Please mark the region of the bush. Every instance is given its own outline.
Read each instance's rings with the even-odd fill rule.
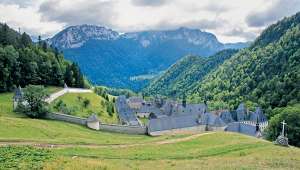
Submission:
[[[86,109],[87,107],[90,103],[90,100],[85,98],[83,101],[83,105]]]
[[[24,96],[23,100],[26,101],[26,104],[20,103],[20,104],[17,110],[20,112],[21,112],[32,118],[40,118],[44,116],[48,111],[47,102],[46,104],[45,100],[48,95],[44,87],[43,86],[33,85],[28,85],[24,90]]]
[[[56,103],[54,107],[56,110],[60,110],[61,108],[66,106],[66,105],[62,100],[58,100],[58,102]]]

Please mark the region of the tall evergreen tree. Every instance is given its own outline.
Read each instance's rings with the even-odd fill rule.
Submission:
[[[21,36],[21,41],[20,39],[21,43],[21,47],[27,47],[31,45],[32,41],[29,35],[28,35],[24,32]]]
[[[42,48],[44,52],[47,52],[48,46],[46,42],[44,41],[42,44]]]
[[[38,37],[38,44],[41,48],[42,44],[42,40],[40,34]]]

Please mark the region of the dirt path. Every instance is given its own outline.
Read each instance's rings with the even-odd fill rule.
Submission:
[[[201,136],[202,136],[215,133],[216,132],[211,132],[207,133],[204,133],[196,134],[186,137],[175,139],[168,139],[160,141],[150,142],[146,143],[128,144],[108,144],[110,145],[104,144],[85,144],[87,145],[81,144],[49,144],[45,143],[27,142],[1,142],[0,140],[0,147],[3,146],[11,145],[16,146],[31,146],[45,148],[68,148],[73,147],[92,148],[123,148],[139,146],[152,145],[156,145],[173,144],[175,143],[187,141],[195,139]]]

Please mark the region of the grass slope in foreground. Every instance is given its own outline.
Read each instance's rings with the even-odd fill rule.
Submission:
[[[39,149],[31,148],[32,152],[39,153],[39,162],[32,161],[36,155],[22,152],[28,150],[27,147],[12,147],[8,149],[17,155],[19,160],[22,161],[22,167],[43,167],[43,169],[124,169],[122,170],[131,169],[300,169],[300,149],[293,147],[288,148],[277,146],[269,142],[244,135],[221,132],[203,135],[183,141],[181,140],[176,141],[176,139],[159,142],[150,142],[144,145],[137,145],[107,146],[91,148],[79,146],[54,148],[50,149]],[[5,163],[1,166],[6,166],[6,160],[13,160],[7,157],[2,163]],[[8,150],[6,147],[0,148],[0,152]],[[26,162],[24,160],[23,156],[29,157]],[[8,156],[14,157],[14,154]],[[11,167],[16,164],[10,164]]]

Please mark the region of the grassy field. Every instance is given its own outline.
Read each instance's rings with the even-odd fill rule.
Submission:
[[[55,111],[59,111],[53,107],[59,102],[59,100],[63,101],[63,102],[70,111],[72,115],[82,117],[87,117],[91,115],[92,114],[96,114],[100,120],[101,121],[107,123],[118,123],[118,120],[116,112],[115,114],[114,112],[112,116],[110,116],[107,111],[107,106],[106,102],[107,102],[103,97],[99,96],[94,93],[69,93],[62,96],[57,99],[52,103],[51,104],[51,108]],[[87,107],[84,107],[83,102],[86,98],[87,99],[91,102],[90,103]],[[110,101],[112,101],[112,98],[110,98]]]
[[[18,117],[25,117],[22,115],[20,115],[13,112],[13,93],[0,93],[0,117],[2,116],[6,116],[11,117],[9,116]],[[50,86],[46,87],[46,92],[50,94],[58,91],[62,89],[61,87],[53,87]]]
[[[287,148],[276,146],[269,142],[242,135],[221,132],[202,136],[192,140],[170,144],[151,144],[144,146],[121,148],[88,149],[84,148],[72,148],[54,149],[53,152],[61,157],[55,161],[46,165],[47,169],[55,169],[59,166],[63,165],[71,169],[78,169],[86,167],[90,167],[90,169],[162,169],[300,169],[300,149],[291,147]]]
[[[172,135],[157,137],[152,137],[140,135],[131,135],[103,132],[90,130],[85,127],[57,121],[32,119],[16,114],[12,112],[10,100],[13,95],[10,93],[0,94],[0,146],[0,169],[44,169],[48,170],[57,169],[79,169],[120,169],[124,170],[129,169],[208,169],[300,169],[300,149],[293,147],[283,147],[277,146],[269,142],[240,134],[220,132],[195,136],[191,134]],[[20,145],[30,145],[34,147],[19,146]],[[19,145],[9,147],[2,145]],[[51,144],[56,144],[52,149]],[[35,147],[36,143],[40,147]]]
[[[38,151],[34,150],[31,152],[42,152],[37,159],[42,161],[38,163],[32,161],[35,154],[31,153],[25,154],[22,152],[28,147],[12,147],[12,152],[17,153],[18,157],[22,164],[22,167],[43,167],[43,169],[95,169],[120,169],[124,170],[129,169],[221,169],[300,169],[300,149],[292,147],[283,147],[277,146],[269,142],[238,134],[219,132],[196,137],[190,140],[169,143],[149,142],[143,145],[108,146],[106,147],[92,148],[80,146],[61,147],[49,149],[45,149]],[[16,156],[11,154],[7,154],[8,158],[3,161],[4,165],[19,166],[14,161],[6,163],[8,160],[12,160]],[[0,152],[8,150],[4,146],[4,150],[0,148]],[[25,162],[23,157],[29,157]]]
[[[48,120],[32,119],[25,116],[21,114],[14,113],[12,110],[12,93],[2,93],[0,96],[0,141],[10,141],[8,142],[17,141],[26,141],[47,143],[58,144],[66,143],[71,144],[99,144],[103,145],[108,144],[120,144],[137,143],[154,141],[167,139],[173,136],[169,136],[153,138],[148,136],[138,135],[126,135],[113,133],[109,133],[90,130],[85,127],[68,123],[58,121]]]

